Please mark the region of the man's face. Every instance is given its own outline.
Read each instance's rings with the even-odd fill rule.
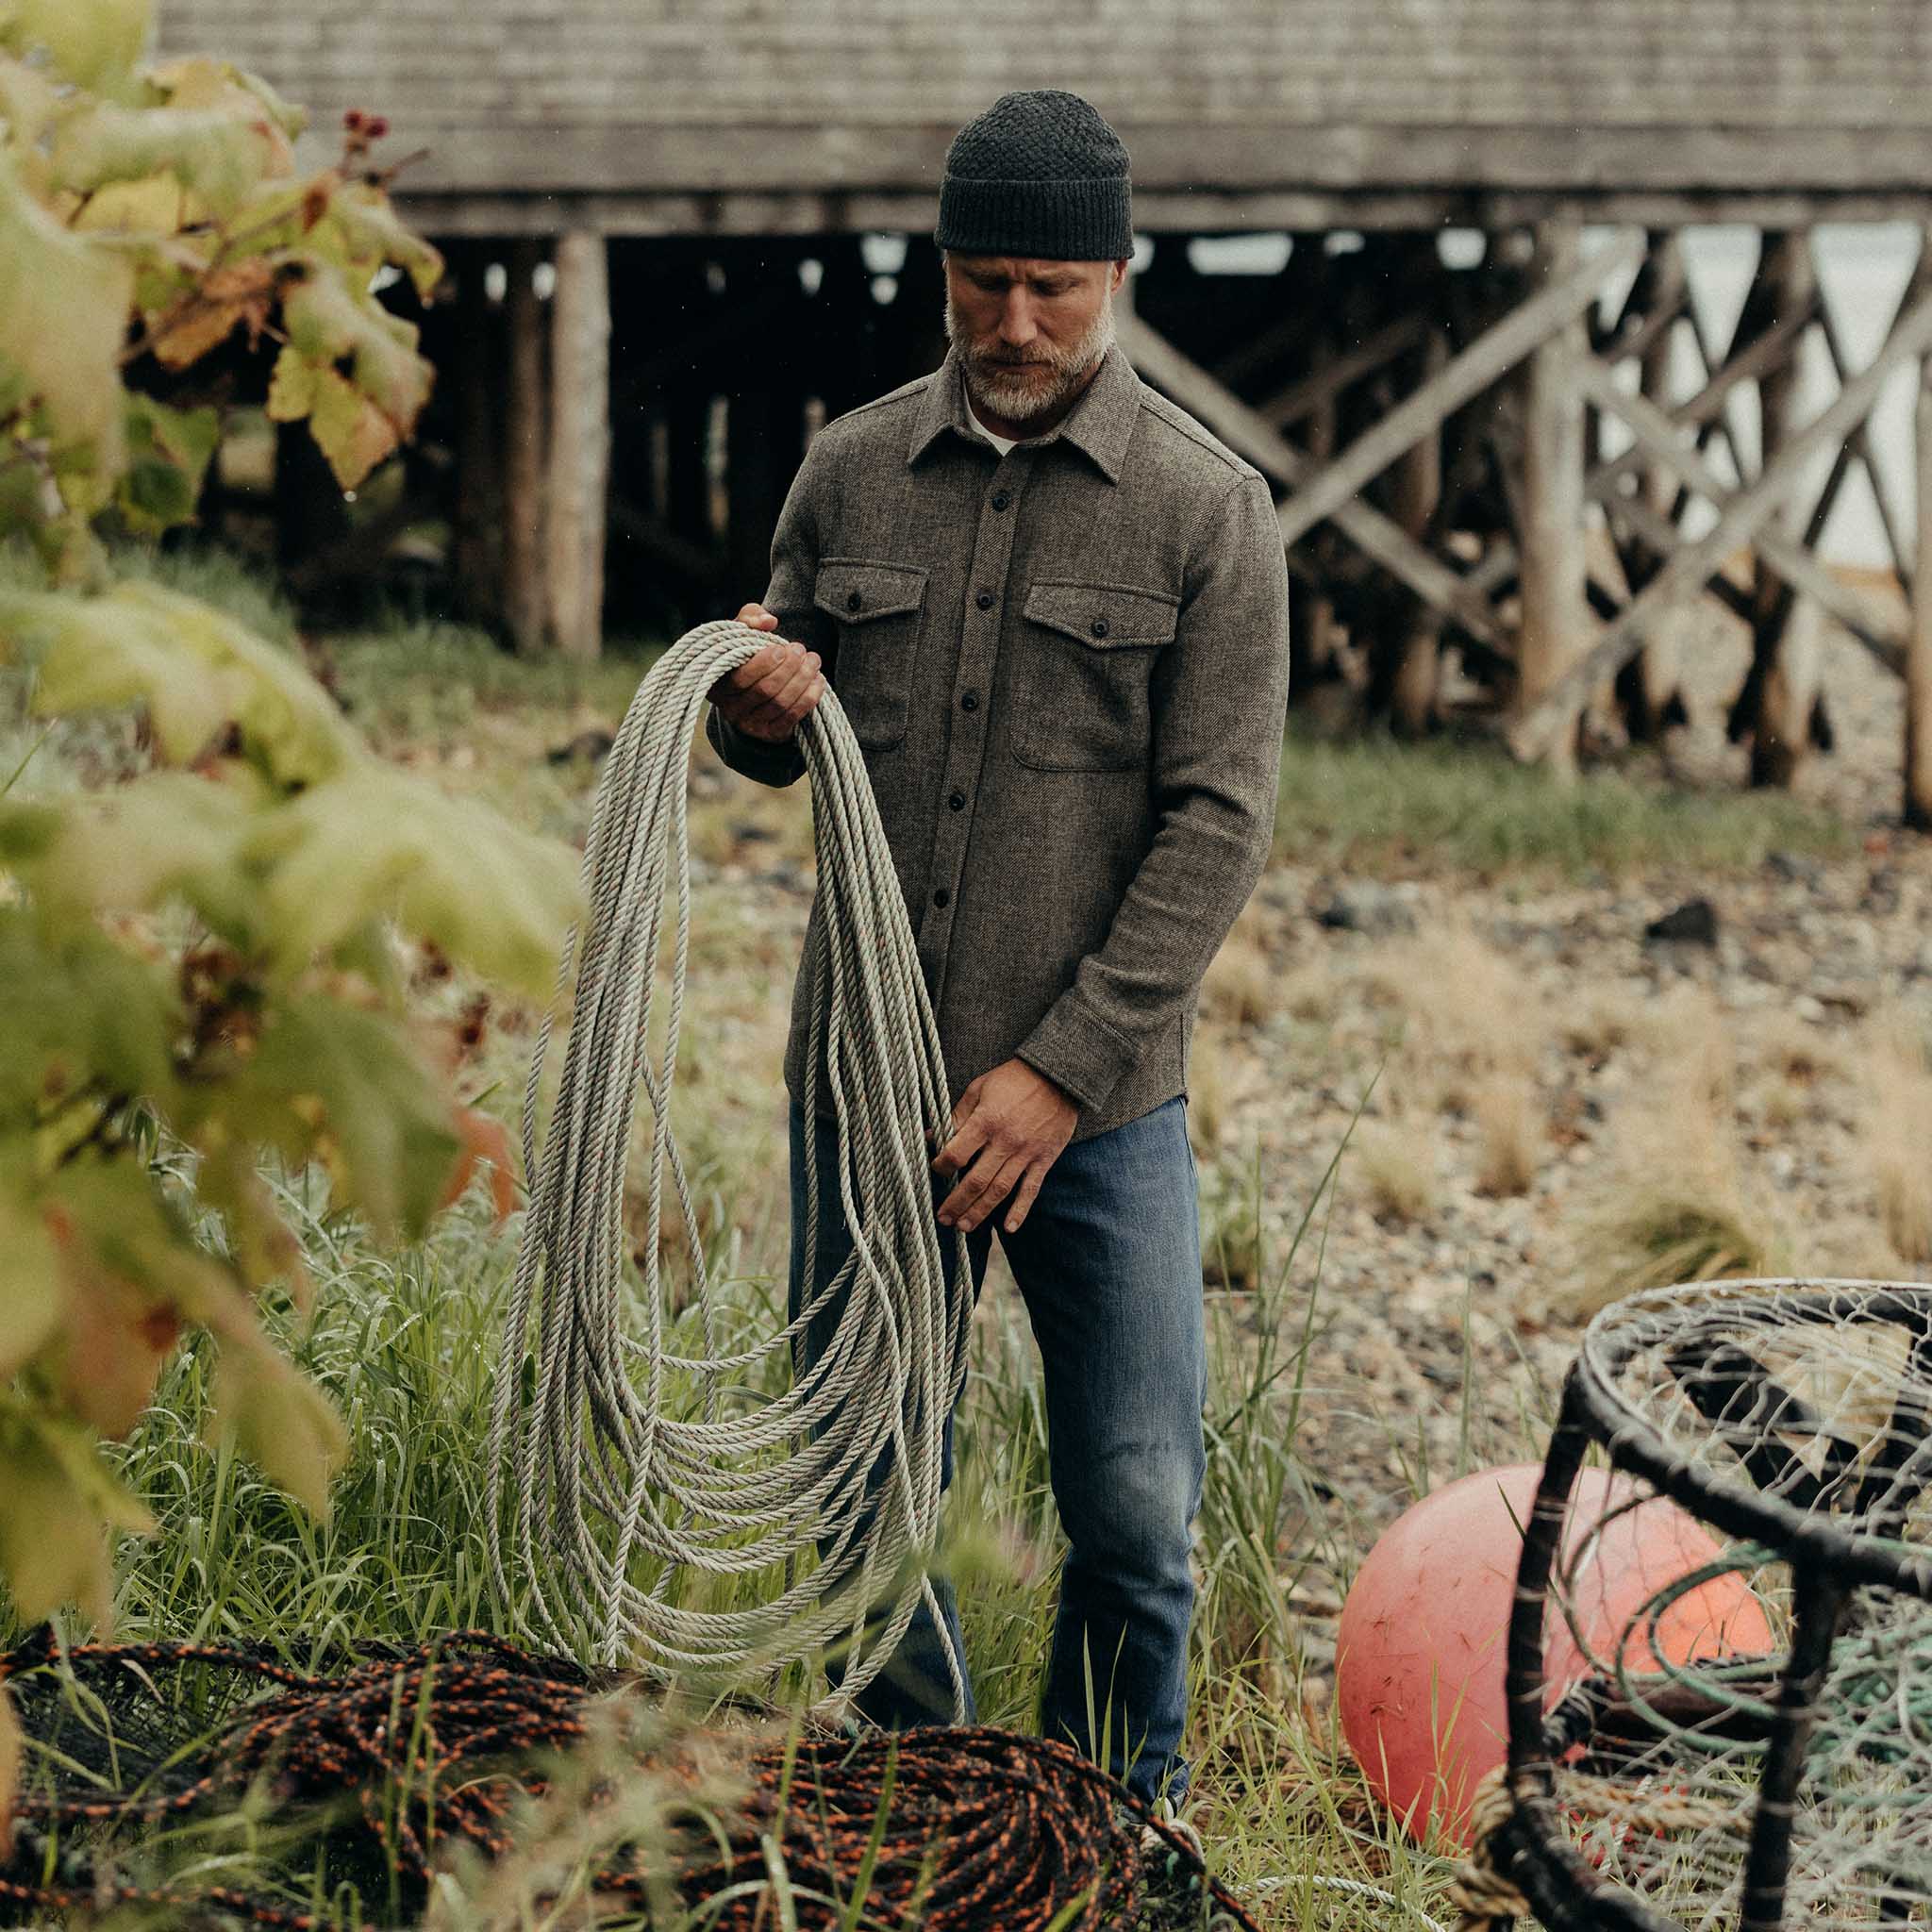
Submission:
[[[1125,264],[950,254],[946,256],[946,337],[962,357],[970,397],[978,410],[1021,426],[1058,413],[1079,391],[1086,376],[1113,341],[1112,295],[1124,278]]]

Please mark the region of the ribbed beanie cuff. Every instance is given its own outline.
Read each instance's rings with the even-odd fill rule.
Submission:
[[[1124,259],[1133,253],[1128,156],[1112,129],[1088,101],[1062,90],[1010,92],[959,130],[948,151],[934,240],[940,247],[964,253],[1060,259]]]
[[[993,180],[946,175],[941,186],[936,244],[960,253],[1058,259],[1125,259],[1133,255],[1130,190],[1125,176],[1045,180]]]

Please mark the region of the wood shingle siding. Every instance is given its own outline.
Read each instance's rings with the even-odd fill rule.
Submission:
[[[414,196],[454,198],[552,192],[616,196],[867,193],[930,196],[951,131],[1007,87],[1058,84],[1088,94],[1127,139],[1138,188],[1156,198],[1216,193],[1343,196],[1497,192],[1587,198],[1642,196],[1680,190],[1866,197],[1865,213],[1932,188],[1932,8],[1920,0],[174,0],[162,8],[164,47],[229,53],[312,108],[324,131],[351,105],[388,113],[403,140],[433,151],[409,178]]]

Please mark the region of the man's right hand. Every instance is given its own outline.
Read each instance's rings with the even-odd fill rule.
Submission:
[[[793,739],[799,722],[812,711],[826,688],[818,655],[795,641],[774,637],[758,654],[712,685],[707,697],[731,724],[751,736],[775,743]],[[736,620],[753,629],[776,631],[778,618],[755,602],[741,608]]]

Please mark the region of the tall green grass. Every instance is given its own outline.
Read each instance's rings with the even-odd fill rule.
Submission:
[[[1774,850],[1829,855],[1850,849],[1853,832],[1830,813],[1780,793],[1692,793],[1634,770],[1599,769],[1566,782],[1537,767],[1519,766],[1498,747],[1444,741],[1402,745],[1384,736],[1328,741],[1291,727],[1285,742],[1274,840],[1275,858],[1365,870],[1449,867],[1496,873],[1525,869],[1574,876],[1680,865],[1700,870],[1753,868]]]

